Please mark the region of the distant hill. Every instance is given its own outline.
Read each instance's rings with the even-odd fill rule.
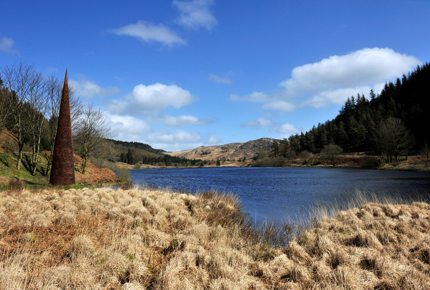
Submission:
[[[197,148],[193,149],[186,150],[168,153],[165,153],[173,156],[180,157],[190,159],[213,160],[236,160],[244,158],[250,159],[256,155],[260,149],[270,150],[272,148],[274,139],[268,138],[261,138],[259,139],[241,143],[231,143],[223,145],[213,146],[201,146]]]
[[[115,144],[116,145],[120,145],[120,146],[133,148],[140,149],[153,153],[158,154],[164,154],[165,151],[161,149],[155,149],[153,148],[149,145],[144,143],[136,142],[133,141],[133,142],[122,141],[110,139],[106,139],[106,140]]]

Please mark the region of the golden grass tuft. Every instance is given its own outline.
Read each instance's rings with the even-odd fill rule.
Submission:
[[[31,192],[27,190],[0,192],[0,289],[426,289],[430,288],[430,205],[423,202],[408,204],[365,202],[361,199],[360,206],[349,209],[319,208],[319,217],[310,221],[309,225],[290,225],[280,228],[268,221],[260,228],[255,228],[235,196],[216,192],[203,192],[197,196],[166,191],[131,188],[116,190],[102,188],[93,190],[44,190]]]

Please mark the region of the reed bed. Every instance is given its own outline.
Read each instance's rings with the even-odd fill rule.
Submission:
[[[95,189],[45,190],[36,191],[12,190],[0,192],[0,289],[430,289],[430,204],[423,202],[404,204],[359,202],[361,206],[335,212],[320,207],[311,224],[294,235],[270,222],[257,229],[243,210],[236,196],[213,192],[202,192],[197,196],[168,190],[128,188],[115,190],[106,188]]]

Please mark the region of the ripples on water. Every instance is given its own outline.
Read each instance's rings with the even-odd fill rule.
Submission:
[[[294,220],[307,218],[311,208],[323,204],[346,203],[353,198],[357,191],[374,193],[378,196],[385,195],[415,195],[415,198],[426,199],[430,191],[430,172],[417,172],[370,170],[335,168],[295,168],[283,167],[281,168],[213,168],[141,169],[131,170],[131,176],[134,183],[143,183],[147,186],[155,186],[175,191],[180,189],[196,193],[207,190],[213,190],[237,194],[245,209],[258,224],[272,218],[278,225],[290,217]]]

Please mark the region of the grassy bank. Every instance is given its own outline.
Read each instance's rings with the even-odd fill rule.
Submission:
[[[303,225],[287,225],[283,231],[269,223],[262,228],[255,228],[234,196],[208,192],[196,196],[165,191],[132,188],[115,190],[105,188],[101,189],[18,191],[0,191],[0,289],[301,289],[424,289],[430,286],[430,206],[426,203],[399,204],[367,203],[373,197],[362,195],[348,204],[340,202],[338,206],[322,205],[315,207],[311,227]],[[340,209],[364,203],[361,207],[338,211]],[[400,200],[377,200],[381,202],[405,202]]]
[[[30,163],[31,153],[24,153],[22,165],[20,169],[16,169],[17,159],[17,153],[0,153],[0,189],[18,188],[27,188],[31,189],[38,188],[49,188],[49,173],[47,169],[48,163],[49,152],[43,152],[39,157],[37,169],[34,175],[31,174]],[[86,174],[81,174],[81,169],[82,159],[76,155],[74,156],[75,164],[75,172],[76,184],[70,187],[80,188],[84,186],[98,186],[112,184],[121,182],[113,171],[107,168],[99,168],[90,163],[87,166]]]
[[[379,156],[353,155],[340,155],[333,159],[324,158],[318,155],[307,154],[306,156],[299,156],[292,158],[286,158],[282,157],[257,159],[250,166],[257,167],[342,167],[351,168],[374,169],[390,170],[409,171],[430,171],[430,161],[425,156],[421,155],[411,157],[391,163],[385,163]]]

